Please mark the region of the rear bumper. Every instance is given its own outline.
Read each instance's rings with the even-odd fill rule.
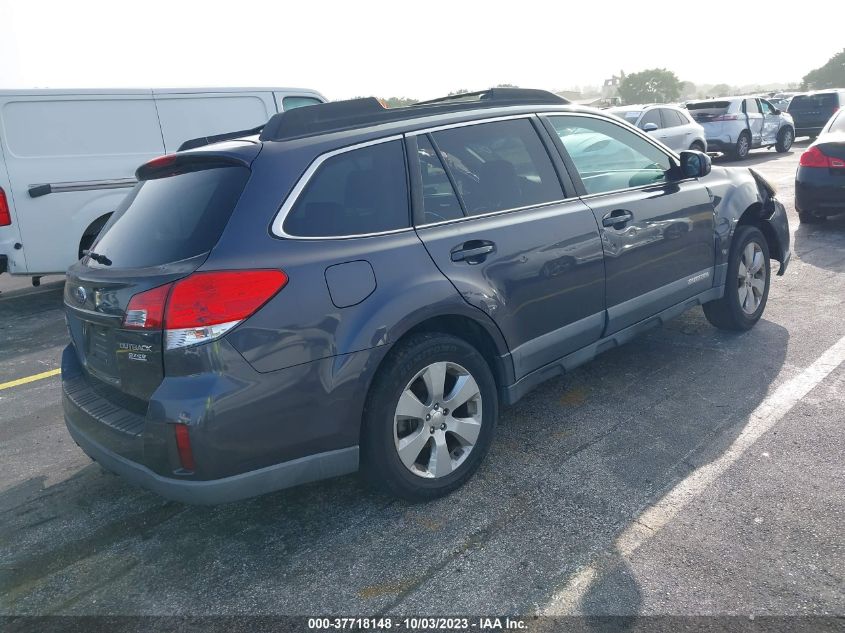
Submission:
[[[70,416],[66,416],[66,424],[71,436],[84,452],[106,469],[121,476],[130,482],[172,500],[190,504],[211,505],[234,501],[297,485],[354,472],[358,467],[358,446],[350,447],[313,455],[229,477],[206,481],[190,481],[161,476],[141,464],[131,461],[97,442],[75,425]]]
[[[706,140],[707,150],[709,152],[726,152],[732,150],[734,146],[734,142],[728,136],[717,138],[712,138],[708,137]]]
[[[805,126],[803,127],[796,124],[795,133],[796,137],[809,136],[816,136],[820,133],[824,126],[824,124],[816,126]]]
[[[354,472],[358,467],[358,436],[366,388],[358,381],[367,379],[359,372],[375,354],[367,351],[317,361],[265,374],[256,373],[223,339],[213,345],[196,347],[195,355],[212,354],[218,370],[165,378],[148,403],[132,399],[88,376],[71,344],[65,349],[62,359],[63,408],[66,425],[73,439],[94,460],[133,483],[171,499],[188,503],[213,504],[237,500],[300,484]],[[182,469],[176,447],[174,425],[187,423],[196,469],[194,473]]]
[[[798,211],[821,216],[835,215],[845,213],[845,175],[832,175],[828,169],[799,167],[796,177],[795,190],[795,206]]]

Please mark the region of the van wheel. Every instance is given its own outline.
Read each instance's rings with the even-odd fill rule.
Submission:
[[[760,319],[766,306],[770,282],[770,257],[766,239],[758,228],[751,226],[742,226],[737,229],[734,237],[729,260],[724,295],[721,299],[704,304],[703,308],[706,317],[711,324],[721,329],[740,331],[749,330]]]
[[[389,493],[411,501],[425,501],[446,495],[461,486],[474,474],[490,447],[498,417],[498,399],[494,377],[486,361],[476,349],[458,337],[437,333],[422,333],[411,337],[397,346],[380,369],[369,394],[364,412],[361,443],[363,472],[372,483]]]
[[[742,132],[739,137],[733,149],[732,156],[735,160],[742,160],[746,158],[750,150],[751,141],[750,136],[747,132]]]
[[[789,151],[794,141],[794,133],[792,129],[788,127],[784,127],[778,134],[775,148],[777,152],[782,153]]]

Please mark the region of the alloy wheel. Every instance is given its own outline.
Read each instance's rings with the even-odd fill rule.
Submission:
[[[744,249],[738,267],[738,296],[740,305],[744,313],[748,315],[753,315],[761,304],[765,288],[767,271],[765,265],[765,259],[760,245],[751,240]]]
[[[482,399],[479,386],[471,374],[463,366],[450,362],[435,362],[422,369],[408,382],[399,399],[394,416],[394,444],[400,460],[409,471],[418,476],[426,478],[439,478],[447,476],[456,470],[466,459],[478,441],[482,422]]]

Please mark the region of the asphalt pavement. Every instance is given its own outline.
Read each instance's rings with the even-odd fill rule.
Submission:
[[[749,333],[730,334],[711,327],[699,308],[533,392],[502,415],[495,444],[477,475],[462,489],[436,502],[416,506],[373,493],[354,475],[218,507],[194,507],[166,501],[102,470],[75,446],[62,423],[59,375],[50,375],[22,383],[18,379],[54,372],[67,337],[61,310],[61,280],[30,290],[4,290],[8,275],[0,280],[0,615],[367,614],[806,615],[845,615],[845,441],[845,217],[811,227],[799,225],[793,206],[793,175],[805,140],[786,155],[757,150],[741,166],[753,166],[774,183],[790,213],[794,256],[786,276],[774,278],[764,319]]]

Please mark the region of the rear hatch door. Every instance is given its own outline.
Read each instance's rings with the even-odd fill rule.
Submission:
[[[796,95],[789,104],[788,112],[793,118],[796,128],[801,129],[822,128],[839,107],[837,93],[821,93],[823,94]]]
[[[163,379],[163,334],[162,323],[167,285],[192,273],[202,264],[222,233],[250,175],[248,167],[235,161],[215,160],[206,154],[201,161],[192,162],[181,157],[156,169],[139,169],[140,182],[105,227],[88,255],[68,270],[64,300],[69,330],[79,360],[88,375],[132,397],[147,401]],[[132,304],[133,297],[160,287],[161,306],[145,302],[146,310],[139,312]]]

